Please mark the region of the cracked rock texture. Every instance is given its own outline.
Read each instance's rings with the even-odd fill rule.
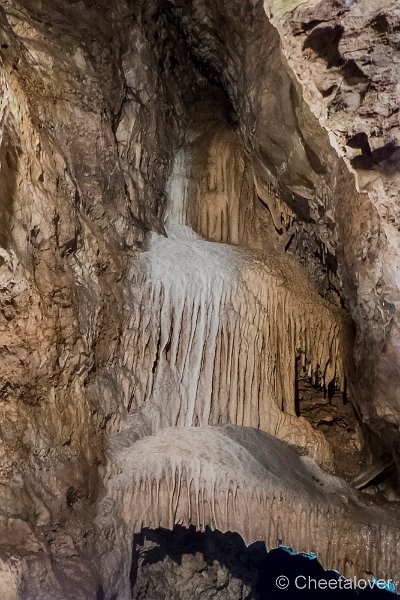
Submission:
[[[132,538],[142,528],[182,524],[235,530],[247,541],[262,539],[270,549],[281,539],[300,549],[320,553],[324,566],[354,573],[397,578],[399,567],[397,477],[363,495],[343,481],[367,463],[391,457],[400,469],[400,293],[400,247],[398,195],[400,184],[399,81],[400,7],[392,0],[248,0],[114,0],[0,0],[0,596],[2,600],[129,600],[139,593],[131,587]],[[247,593],[244,580],[206,567],[206,586],[238,586],[232,597]],[[241,520],[231,491],[250,513]],[[331,545],[321,535],[324,524],[332,528]],[[338,544],[340,527],[346,528],[346,544]]]
[[[355,194],[347,187],[347,194],[337,199],[336,221],[341,242],[339,263],[347,305],[357,325],[357,333],[354,353],[355,373],[359,386],[357,393],[364,420],[388,440],[396,456],[398,456],[400,404],[398,384],[399,376],[399,257],[399,217],[398,196],[400,184],[399,80],[400,66],[398,51],[400,40],[400,9],[397,2],[352,1],[346,2],[293,2],[287,12],[286,2],[265,2],[266,12],[281,33],[282,49],[302,88],[304,99],[330,138],[331,143],[354,177]]]

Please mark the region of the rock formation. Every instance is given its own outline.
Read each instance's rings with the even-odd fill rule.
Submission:
[[[117,0],[111,4],[105,0],[0,0],[0,125],[0,404],[0,598],[4,600],[131,599],[136,593],[131,576],[135,555],[134,536],[146,528],[187,526],[237,532],[247,544],[261,539],[269,550],[281,542],[300,551],[315,552],[323,566],[348,574],[397,579],[400,565],[398,473],[400,468],[399,219],[397,200],[400,184],[398,101],[400,10],[395,1],[351,0],[233,0]],[[228,597],[243,598],[248,584],[231,580]],[[209,568],[210,582],[229,575]]]

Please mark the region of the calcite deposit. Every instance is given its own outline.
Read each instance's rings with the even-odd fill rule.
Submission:
[[[155,576],[166,566],[169,591],[176,599],[195,592],[193,569],[202,572],[199,599],[223,588],[232,600],[252,593],[242,570],[189,560],[178,568],[165,559],[154,572],[144,567],[133,582],[134,564],[151,546],[135,547],[140,531],[181,525],[235,532],[247,543],[262,541],[268,550],[282,544],[316,554],[322,565],[352,576],[399,578],[400,358],[400,241],[398,196],[400,185],[399,78],[400,8],[395,0],[114,0],[0,0],[0,600],[124,600],[151,597]]]

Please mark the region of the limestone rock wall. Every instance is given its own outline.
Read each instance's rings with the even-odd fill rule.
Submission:
[[[243,600],[257,600],[260,596],[256,589],[258,584],[258,570],[262,568],[261,563],[264,553],[257,548],[248,549],[237,534],[207,531],[201,532],[177,526],[173,531],[157,530],[144,530],[142,534],[135,536],[135,557],[132,578],[135,582],[134,591],[138,599],[147,598],[177,600],[186,596],[202,596],[206,600],[216,599]]]
[[[356,376],[361,384],[358,393],[365,419],[390,442],[396,455],[398,451],[399,393],[397,384],[399,373],[398,353],[399,341],[398,307],[399,297],[399,233],[398,229],[399,151],[398,87],[399,71],[398,49],[400,13],[396,2],[359,2],[320,2],[292,3],[288,12],[283,2],[265,2],[265,10],[281,33],[282,49],[303,90],[304,99],[330,137],[331,143],[353,177],[357,194],[346,187],[338,198],[337,220],[341,242],[341,271],[348,305],[357,324],[357,337],[355,351]]]
[[[123,320],[123,292],[126,275],[149,228],[160,228],[166,177],[177,117],[169,112],[172,103],[179,112],[179,96],[167,103],[166,81],[157,66],[157,53],[140,24],[141,7],[128,8],[123,2],[110,11],[108,4],[7,2],[1,2],[1,259],[1,467],[1,526],[5,549],[10,542],[17,567],[13,567],[7,549],[3,557],[2,581],[10,578],[10,593],[5,583],[1,597],[64,597],[69,595],[87,599],[96,587],[95,575],[80,556],[72,539],[61,532],[63,523],[72,519],[74,508],[85,512],[99,493],[98,465],[103,462],[103,434],[114,426],[123,408],[124,378],[118,364],[120,331]],[[174,93],[168,77],[169,93]]]
[[[395,3],[355,2],[269,2],[238,5],[222,1],[192,3],[190,9],[181,1],[171,3],[191,41],[194,52],[219,73],[238,116],[243,136],[252,156],[257,194],[267,204],[282,239],[305,265],[323,293],[333,299],[340,297],[356,322],[357,334],[351,383],[355,387],[354,396],[370,426],[384,439],[389,440],[395,455],[398,442],[398,364],[396,359],[398,330],[396,311],[398,292],[397,270],[399,239],[397,228],[398,155],[397,78],[398,9]],[[274,89],[280,89],[278,101]]]
[[[296,360],[303,356],[305,372],[324,393],[331,382],[348,391],[359,421],[378,437],[367,449],[373,454],[399,454],[398,233],[398,150],[397,79],[398,9],[395,3],[327,1],[302,3],[212,0],[107,1],[0,0],[0,472],[1,594],[6,600],[131,597],[129,574],[133,531],[144,523],[132,511],[131,499],[149,486],[153,463],[126,482],[120,448],[132,458],[165,427],[235,423],[278,433],[281,420],[286,420],[280,437],[308,449],[321,462],[330,457],[327,440],[300,417],[295,405]],[[347,567],[346,559],[368,534],[383,549],[392,540],[395,517],[379,515],[381,529],[368,517],[366,534],[352,511],[345,519],[356,537],[336,560],[348,571],[372,568],[391,575],[399,555],[382,552],[381,563],[366,553],[359,563]],[[170,488],[176,484],[166,455],[162,500],[153,498],[155,514],[171,501]],[[188,467],[206,472],[208,464],[199,447]],[[317,544],[329,562],[340,549],[324,548],[318,537],[304,539]],[[180,519],[206,526],[205,518],[187,517],[184,507]],[[194,286],[175,285],[185,274],[185,263]],[[187,259],[197,248],[198,277]],[[214,505],[209,501],[205,515],[212,526]],[[354,319],[355,342],[345,312]],[[209,244],[215,246],[214,262],[209,260]],[[204,269],[214,277],[203,281]],[[237,519],[233,527],[247,529]]]

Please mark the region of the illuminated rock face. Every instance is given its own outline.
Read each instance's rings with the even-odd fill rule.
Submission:
[[[358,576],[369,577],[371,572],[380,573],[388,580],[398,567],[399,533],[396,515],[387,513],[380,507],[362,502],[355,492],[341,479],[325,474],[310,457],[302,456],[294,449],[265,433],[244,427],[226,426],[222,427],[168,428],[156,435],[143,438],[132,445],[126,432],[117,435],[113,445],[115,473],[110,479],[108,495],[100,505],[101,517],[97,525],[107,534],[109,556],[103,582],[111,586],[122,599],[129,595],[129,574],[133,532],[140,532],[143,527],[172,529],[175,524],[189,525],[194,523],[202,531],[206,526],[223,531],[239,530],[246,544],[264,539],[268,549],[275,548],[280,540],[300,552],[314,548],[323,567],[329,565],[348,577]],[[375,549],[384,547],[389,539],[393,552],[390,557]]]
[[[247,541],[262,538],[270,549],[280,539],[298,549],[316,551],[326,567],[338,567],[345,573],[395,577],[399,561],[398,504],[390,456],[397,460],[399,437],[397,310],[398,297],[397,124],[389,106],[396,104],[396,59],[386,68],[398,36],[398,7],[360,1],[339,6],[331,1],[292,4],[209,1],[134,2],[97,0],[81,2],[0,0],[1,35],[0,164],[0,534],[0,598],[9,600],[131,599],[132,536],[143,527],[186,525],[236,530]],[[390,478],[365,496],[321,468],[350,478],[347,456],[361,470],[368,459],[387,465]],[[343,398],[354,406],[353,457],[348,452],[349,412],[341,409]],[[352,46],[359,29],[374,59]],[[378,491],[394,501],[375,504],[372,492]],[[337,458],[342,444],[347,450],[339,466]],[[376,483],[368,470],[360,481]],[[332,25],[315,24],[316,14]],[[328,51],[323,43],[325,33],[331,36]]]
[[[335,11],[330,1],[292,3],[293,12],[286,12],[284,2],[265,1],[265,8],[280,33],[282,49],[302,88],[304,100],[328,134],[332,145],[353,175],[357,194],[348,190],[337,196],[336,220],[340,237],[343,287],[357,330],[354,351],[354,378],[363,418],[375,432],[380,433],[397,458],[399,450],[398,426],[400,413],[398,385],[399,373],[399,279],[397,266],[399,262],[398,193],[400,183],[399,166],[399,124],[397,113],[399,68],[396,48],[398,43],[399,6],[395,2],[381,3],[364,0],[340,3]]]
[[[222,143],[212,143],[205,153],[208,166],[203,176],[207,183],[206,189],[195,185],[190,176],[190,156],[177,155],[169,186],[170,204],[166,226],[167,236],[153,236],[148,250],[138,259],[134,278],[141,301],[136,317],[124,332],[123,341],[127,349],[136,348],[127,365],[129,370],[138,374],[139,383],[134,388],[130,412],[140,411],[148,419],[152,432],[164,427],[233,423],[261,429],[308,450],[316,460],[329,466],[332,459],[327,441],[304,420],[296,417],[296,361],[299,360],[311,379],[326,388],[334,382],[344,390],[344,376],[341,352],[341,314],[320,298],[311,285],[305,284],[305,274],[293,260],[276,250],[268,239],[264,239],[263,252],[215,242],[225,240],[240,243],[239,229],[247,233],[241,200],[242,181],[249,178],[243,167],[238,169],[237,139],[232,135]],[[197,226],[216,241],[211,243],[196,235],[188,225],[186,216],[192,208]],[[254,202],[254,197],[244,197],[246,213]],[[199,150],[194,144],[193,155]]]

